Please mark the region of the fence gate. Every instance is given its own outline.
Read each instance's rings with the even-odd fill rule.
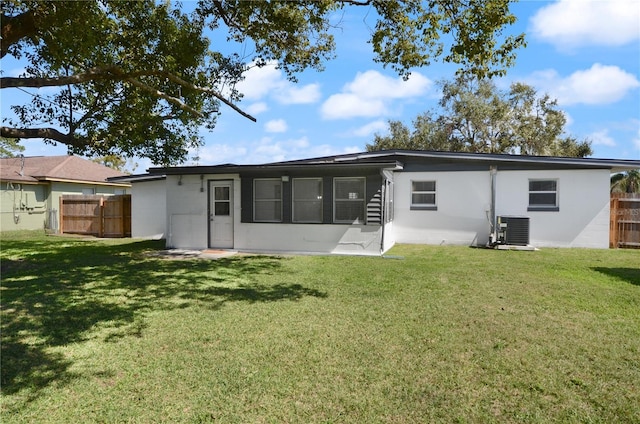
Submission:
[[[640,194],[628,193],[612,193],[610,204],[610,248],[640,248]]]
[[[131,237],[131,195],[102,196],[98,195],[63,195],[60,199],[60,233],[93,235],[99,237]]]

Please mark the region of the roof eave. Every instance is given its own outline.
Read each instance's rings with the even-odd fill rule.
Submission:
[[[394,169],[398,170],[402,169],[402,164],[398,161],[373,162],[338,162],[316,163],[279,163],[256,165],[195,166],[187,167],[149,168],[148,171],[151,175],[178,175],[201,174],[219,174],[242,173],[278,171],[287,171],[315,169],[367,168],[386,169]]]

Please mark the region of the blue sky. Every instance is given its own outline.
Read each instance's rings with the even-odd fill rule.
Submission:
[[[202,132],[206,145],[191,155],[200,157],[196,164],[217,164],[224,163],[251,164],[362,151],[376,133],[386,133],[388,120],[399,120],[409,124],[419,114],[436,106],[440,95],[436,81],[453,78],[456,66],[438,63],[415,70],[406,82],[392,71],[373,61],[370,46],[366,43],[374,18],[361,8],[348,8],[347,13],[334,17],[340,28],[336,30],[337,58],[326,63],[324,72],[307,71],[299,75],[297,84],[292,83],[274,66],[251,69],[238,87],[245,95],[239,107],[258,118],[255,124],[224,105],[215,130]],[[520,81],[534,86],[540,94],[547,93],[557,100],[568,119],[567,132],[580,139],[592,139],[593,157],[631,159],[640,159],[640,0],[561,0],[557,1],[522,1],[511,6],[519,21],[505,32],[511,34],[526,33],[528,46],[519,51],[515,66],[509,69],[507,76],[496,81],[499,86],[507,88],[511,82]],[[66,154],[64,146],[49,146],[35,140],[24,140],[25,156]],[[2,113],[6,112],[15,95],[3,92]],[[138,173],[152,165],[148,160],[136,159]],[[10,75],[11,69],[4,67]]]

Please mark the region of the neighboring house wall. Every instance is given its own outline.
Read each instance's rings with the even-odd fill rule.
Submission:
[[[145,181],[132,185],[131,191],[132,209],[132,237],[147,238],[162,238],[167,237],[165,233],[167,226],[167,205],[166,198],[167,194],[166,179],[151,181]]]
[[[394,179],[395,193],[394,197],[395,209],[395,218],[393,222],[393,232],[397,243],[438,244],[483,245],[489,241],[490,227],[491,179],[488,171],[454,171],[450,172],[396,172]],[[412,181],[435,181],[436,208],[412,207]]]
[[[30,184],[11,182],[2,182],[0,187],[1,213],[0,231],[49,229],[56,232],[59,228],[60,216],[60,200],[63,195],[78,194],[87,194],[91,193],[101,195],[127,194],[130,190],[125,187],[118,187],[88,183],[77,183],[51,181],[38,184]]]
[[[497,187],[496,210],[497,215],[530,216],[530,244],[537,247],[568,247],[609,248],[609,228],[610,174],[609,170],[545,170],[543,171],[499,171],[497,175]],[[557,180],[558,211],[529,211],[529,180]]]
[[[126,194],[130,194],[130,189],[125,187],[116,187],[91,183],[73,182],[66,182],[52,181],[50,186],[51,193],[48,200],[48,207],[52,210],[56,210],[58,213],[58,219],[60,219],[60,200],[63,195],[79,195],[86,194],[105,195]]]
[[[49,187],[46,185],[2,182],[0,190],[0,204],[1,212],[0,231],[27,230],[44,229],[47,218],[47,200]]]

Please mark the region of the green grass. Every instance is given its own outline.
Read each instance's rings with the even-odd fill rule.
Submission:
[[[402,245],[389,252],[399,258],[309,256],[238,256],[217,260],[166,260],[147,254],[162,247],[158,242],[122,240],[90,241],[28,233],[3,233],[1,246],[2,274],[2,354],[1,358],[2,422],[257,423],[576,422],[640,422],[640,251],[547,249],[536,252],[498,251],[457,247]]]

